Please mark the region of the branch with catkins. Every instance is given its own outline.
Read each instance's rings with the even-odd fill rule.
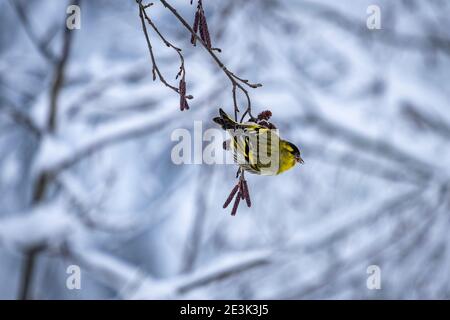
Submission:
[[[228,197],[223,206],[224,209],[228,207],[228,205],[233,201],[231,200],[235,199],[231,213],[232,217],[236,215],[237,211],[240,201],[245,199],[248,207],[251,207],[251,202],[247,181],[245,180],[243,170],[238,170],[243,172],[237,173],[240,174],[238,183],[235,186],[232,190]]]
[[[164,37],[146,11],[154,3],[143,4],[143,0],[135,0],[139,7],[139,15],[141,20],[143,32],[146,40],[151,59],[152,65],[153,80],[158,79],[165,85],[180,95],[180,110],[189,110],[188,100],[194,96],[186,94],[186,81],[184,63],[184,59],[181,49],[175,46]],[[237,75],[228,69],[215,53],[222,50],[212,47],[212,43],[202,0],[197,0],[197,9],[194,18],[194,22],[192,27],[177,11],[176,9],[165,0],[160,0],[161,4],[170,11],[179,22],[189,31],[191,37],[190,41],[195,46],[200,43],[210,55],[219,67],[229,79],[232,85],[232,94],[234,109],[234,115],[236,122],[238,119],[238,113],[241,113],[238,103],[237,93],[239,89],[244,95],[247,101],[247,105],[241,116],[241,123],[247,115],[252,120],[256,119],[252,116],[251,101],[247,88],[257,88],[263,86],[259,83],[252,83],[248,80]],[[147,24],[152,28],[161,39],[166,46],[170,47],[176,51],[180,59],[180,71],[177,75],[177,79],[181,77],[177,87],[168,83],[160,71],[158,67],[151,43],[147,28]],[[190,1],[192,6],[193,0]]]
[[[152,63],[152,73],[154,82],[158,78],[165,85],[180,95],[180,111],[189,110],[188,99],[193,99],[193,95],[186,95],[186,81],[185,77],[186,73],[184,62],[184,57],[181,49],[175,46],[164,37],[146,11],[149,8],[153,5],[153,3],[143,4],[142,0],[135,0],[139,7],[139,15],[144,35],[146,40]],[[173,49],[178,54],[180,61],[179,71],[175,77],[176,79],[181,78],[178,87],[176,87],[168,83],[162,74],[156,62],[156,58],[155,57],[147,28],[147,24],[153,29],[166,46]]]
[[[195,14],[193,26],[192,28],[195,34],[191,34],[191,43],[196,47],[196,43],[197,37],[194,35],[199,33],[201,38],[206,45],[207,48],[211,50],[217,50],[220,52],[221,50],[217,48],[212,48],[210,35],[207,23],[206,17],[204,12],[202,0],[198,0],[197,6],[197,10]],[[192,5],[192,0],[191,3]]]
[[[158,79],[165,85],[177,93],[180,96],[179,105],[181,111],[189,109],[188,99],[193,99],[192,95],[186,94],[186,72],[184,62],[184,58],[181,49],[175,46],[164,37],[149,16],[146,11],[153,3],[144,5],[142,0],[135,0],[139,7],[139,15],[141,20],[143,32],[146,40],[151,59],[152,65],[153,80]],[[248,80],[238,76],[227,68],[219,58],[215,52],[221,52],[220,49],[212,47],[211,38],[205,13],[202,0],[197,0],[197,6],[192,27],[166,0],[160,0],[163,6],[169,10],[190,33],[190,42],[195,47],[199,42],[210,55],[219,67],[229,79],[232,85],[232,96],[235,121],[238,121],[238,113],[241,112],[238,103],[238,89],[243,93],[246,99],[246,106],[240,118],[241,123],[247,115],[250,121],[256,122],[263,126],[273,129],[276,127],[267,120],[271,117],[271,111],[262,112],[256,119],[252,114],[252,108],[250,96],[247,88],[257,88],[263,85],[259,83],[252,83]],[[180,78],[178,88],[168,83],[165,79],[157,65],[147,28],[147,24],[153,29],[167,47],[174,49],[177,53],[180,59],[180,69],[176,76],[176,79]],[[237,175],[239,181],[233,189],[224,205],[225,209],[235,198],[232,211],[232,215],[236,214],[240,201],[245,200],[248,207],[251,207],[251,202],[247,182],[244,177],[244,170],[240,168]],[[193,5],[193,0],[189,2]]]

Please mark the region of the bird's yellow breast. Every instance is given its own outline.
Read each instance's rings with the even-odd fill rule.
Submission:
[[[292,168],[296,163],[295,157],[284,147],[282,143],[280,143],[280,147],[279,166],[277,174],[279,174]]]

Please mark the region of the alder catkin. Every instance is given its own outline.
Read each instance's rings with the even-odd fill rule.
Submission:
[[[211,41],[207,23],[206,18],[204,14],[203,9],[201,13],[200,26],[200,31],[202,40],[204,41],[208,49],[211,49]]]
[[[196,43],[196,37],[195,35],[198,31],[199,24],[199,20],[200,16],[199,11],[196,11],[194,21],[193,28],[194,34],[191,35],[191,42],[195,47]]]
[[[243,180],[240,180],[239,183],[240,192],[239,192],[241,196],[242,201],[243,200],[245,195],[245,192],[243,184]]]
[[[226,208],[231,202],[239,188],[239,184],[237,184],[232,190],[230,194],[225,202],[223,206],[223,208]]]
[[[184,79],[182,78],[179,83],[180,104],[180,110],[183,111],[186,107],[187,102],[185,97],[186,93],[186,87]]]
[[[231,214],[233,216],[235,216],[237,211],[237,207],[238,208],[241,197],[241,192],[239,192],[234,203],[233,208]]]
[[[245,196],[246,203],[248,207],[251,207],[251,201],[249,192],[247,182],[246,180],[243,180],[244,198]]]

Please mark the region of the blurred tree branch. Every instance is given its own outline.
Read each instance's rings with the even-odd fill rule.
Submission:
[[[309,226],[298,232],[299,239],[285,248],[289,255],[288,263],[294,264],[300,260],[303,265],[304,258],[314,260],[314,265],[320,266],[320,259],[325,255],[330,255],[324,263],[323,273],[313,279],[301,278],[298,282],[294,277],[291,285],[277,293],[285,297],[319,297],[343,294],[338,290],[344,282],[349,285],[345,288],[355,287],[355,281],[360,281],[362,267],[373,259],[388,263],[408,255],[408,261],[402,264],[414,262],[412,267],[405,268],[405,284],[411,288],[423,287],[423,282],[434,276],[432,267],[440,263],[446,267],[445,258],[438,259],[436,250],[441,249],[440,254],[446,251],[446,236],[445,231],[448,221],[443,214],[445,210],[440,213],[440,220],[436,221],[434,217],[436,213],[434,206],[424,206],[424,192],[434,195],[440,194],[441,198],[430,200],[441,203],[448,203],[448,177],[445,165],[441,168],[433,155],[420,154],[410,147],[389,140],[389,135],[371,136],[364,130],[351,129],[345,121],[341,122],[333,119],[332,115],[316,113],[302,117],[298,123],[295,118],[290,118],[285,128],[289,134],[295,134],[298,125],[301,129],[314,128],[316,134],[300,144],[314,161],[337,164],[333,171],[337,175],[341,176],[342,168],[364,173],[373,177],[380,177],[384,180],[370,179],[368,188],[361,191],[379,193],[396,191],[400,188],[413,186],[417,188],[411,192],[401,193],[391,199],[378,203],[369,203],[371,196],[360,196],[361,203],[374,206],[372,210],[356,210],[350,213],[344,205],[344,210],[338,212],[334,205],[339,202],[336,198],[346,195],[338,192],[324,204],[318,199],[310,210],[318,210],[317,226],[317,230],[309,230]],[[47,199],[60,197],[69,202],[71,206],[80,215],[72,215],[72,211],[64,213],[64,217],[75,216],[82,228],[88,228],[90,233],[94,230],[102,230],[110,232],[120,231],[121,225],[111,224],[104,220],[100,220],[94,215],[90,215],[92,208],[96,206],[95,201],[85,201],[84,197],[75,191],[80,187],[74,186],[70,175],[79,173],[77,165],[88,157],[116,144],[159,131],[169,126],[182,123],[170,113],[155,114],[155,110],[145,113],[137,113],[133,116],[113,121],[109,118],[105,121],[95,122],[95,129],[73,138],[69,129],[66,137],[63,131],[55,135],[40,128],[29,115],[13,104],[8,104],[0,107],[13,120],[40,138],[40,147],[37,155],[32,156],[41,160],[36,167],[33,161],[32,173],[38,176],[34,187],[33,208],[41,206]],[[124,297],[156,297],[175,297],[179,297],[193,289],[215,282],[242,271],[266,264],[267,268],[263,268],[256,270],[269,278],[268,284],[279,283],[280,277],[274,276],[282,273],[286,265],[275,264],[273,260],[256,259],[242,260],[236,255],[236,264],[212,273],[202,265],[194,263],[198,253],[206,247],[208,241],[202,241],[200,231],[204,227],[201,220],[207,208],[207,197],[203,194],[198,194],[196,198],[198,202],[197,215],[186,245],[192,245],[192,252],[185,251],[188,272],[161,282],[141,271],[135,266],[93,248],[78,247],[74,242],[64,240],[64,246],[58,242],[59,236],[43,242],[38,241],[30,242],[30,246],[20,247],[19,251],[28,253],[28,258],[23,266],[23,284],[21,297],[31,297],[33,269],[36,264],[36,254],[53,254],[55,247],[57,256],[65,255],[85,268],[97,279]],[[80,110],[85,109],[87,114],[92,111],[91,106],[95,105],[98,111],[104,109],[104,104],[95,99],[101,96],[106,90],[117,91],[113,84],[126,85],[136,77],[141,78],[146,73],[140,64],[122,73],[114,73],[109,77],[93,78],[91,85],[81,86],[65,111],[74,110],[74,115]],[[445,119],[431,113],[420,105],[411,103],[402,106],[405,115],[420,125],[420,129],[427,130],[424,135],[431,136],[430,140],[439,136],[447,140],[450,134],[449,125]],[[342,15],[344,19],[330,17],[328,29],[332,29],[337,24],[342,24],[341,28],[363,38],[367,35],[358,29],[366,27],[363,20],[354,19],[345,12],[337,11],[338,15]],[[431,46],[433,39],[427,39],[415,35],[413,40],[408,35],[397,43],[392,40],[379,40],[383,43],[394,46],[406,45],[407,49],[420,50],[428,53],[433,48],[423,48],[422,46]],[[361,231],[370,235],[363,239],[374,241],[346,257],[348,244],[358,238]],[[352,175],[338,178],[334,182],[332,177],[320,178],[320,182],[328,185],[334,183],[338,186],[344,180],[343,189],[348,188],[345,182],[353,183],[361,177],[351,180],[356,175]],[[162,207],[165,200],[178,190],[174,188],[170,190],[165,189],[158,195],[164,200],[146,200],[151,206]],[[335,138],[339,148],[344,142],[344,150],[331,148],[317,143],[322,137],[327,142]],[[54,129],[59,125],[63,129],[63,125],[58,121],[57,112],[61,113],[65,103],[58,104],[55,98]],[[298,201],[306,211],[312,203],[302,203],[305,199],[296,193],[293,198],[286,196],[286,201]],[[312,17],[327,17],[327,11],[310,9],[306,6],[305,12],[313,12]],[[9,221],[0,222],[0,241],[10,238],[4,237]],[[223,92],[224,86],[215,85],[210,94],[215,98]],[[55,143],[63,148],[53,150],[53,155],[57,153],[58,157],[52,156],[52,149],[46,150],[45,145]],[[314,180],[313,174],[303,173],[300,183],[309,180]],[[234,105],[237,109],[236,89],[240,90],[232,81]],[[264,215],[258,215],[260,221],[276,229]],[[139,105],[134,95],[126,105],[132,107]],[[229,20],[223,22],[224,27],[235,22],[236,15],[231,15]],[[296,109],[307,108],[301,101],[294,99]],[[291,224],[294,219],[288,213],[283,219],[284,223]],[[256,297],[265,290],[255,291],[253,296],[244,291],[243,296]],[[445,230],[438,234],[430,229],[438,226]],[[90,177],[80,176],[81,188]],[[209,104],[197,102],[204,113]],[[292,92],[298,90],[299,82],[293,81]],[[143,14],[143,20],[151,26],[155,21],[148,19]],[[57,92],[56,97],[63,91],[64,81],[59,89],[52,88]],[[274,77],[273,80],[285,85],[284,79]],[[240,279],[252,284],[254,277]],[[352,52],[345,52],[346,58],[353,59]],[[164,209],[160,213],[150,211],[151,215],[165,214]],[[77,118],[77,125],[86,125],[79,120],[88,120]],[[424,252],[420,257],[413,253],[420,250]],[[191,36],[193,31],[187,23],[186,26]],[[246,85],[234,79],[239,84],[247,91]],[[272,14],[272,7],[263,8]],[[89,169],[98,169],[89,162]],[[54,81],[59,73],[54,69]],[[148,226],[142,227],[142,222],[140,226],[148,233]],[[393,181],[407,184],[388,184]],[[46,46],[47,40],[38,40]],[[298,209],[293,209],[292,215],[298,213]],[[309,79],[296,79],[305,83]],[[220,57],[218,53],[212,50],[213,55]],[[28,233],[26,230],[23,234],[17,233],[18,237]],[[304,232],[309,235],[304,237],[300,233]],[[175,16],[182,24],[185,18],[179,19]],[[220,263],[212,262],[217,268]],[[87,168],[82,162],[80,168]],[[85,211],[89,211],[87,215],[80,214]],[[200,185],[194,186],[201,190],[201,180]],[[273,209],[268,207],[263,210],[269,211]],[[394,32],[394,36],[404,36]],[[438,39],[446,39],[441,34]],[[333,92],[325,92],[332,97]],[[432,246],[424,242],[428,239]],[[202,44],[202,38],[196,38]],[[374,36],[373,40],[378,40],[378,36]],[[263,6],[270,2],[263,1]],[[287,69],[293,64],[286,64]],[[308,111],[315,110],[315,105]],[[268,33],[269,27],[263,31]],[[286,5],[287,10],[293,10]],[[310,42],[304,45],[310,47]],[[51,246],[55,241],[57,246]],[[310,193],[316,192],[311,188]],[[264,20],[264,24],[271,25]],[[155,94],[146,92],[150,96]],[[300,270],[296,264],[296,271]],[[441,285],[444,289],[448,285]],[[283,234],[285,229],[280,228]],[[23,220],[16,222],[22,224]],[[286,40],[289,44],[293,41]],[[278,91],[274,96],[279,96]],[[414,140],[414,135],[409,141]],[[241,242],[242,246],[248,245]],[[234,280],[232,286],[236,286]],[[386,232],[381,233],[379,229]],[[72,173],[69,169],[74,169]],[[25,216],[29,216],[28,211]]]
[[[208,189],[204,187],[212,178],[213,174],[212,170],[209,167],[204,170],[200,170],[198,179],[200,182],[198,185],[196,195],[196,210],[193,223],[188,235],[182,260],[183,264],[181,270],[183,273],[192,271],[198,258],[201,243],[204,233],[205,218],[207,209],[207,203]]]
[[[302,0],[300,1],[296,1],[296,5],[300,6],[302,9],[306,9],[314,15],[322,18],[321,21],[329,22],[351,33],[358,35],[364,40],[372,38],[391,46],[405,49],[427,51],[433,51],[438,50],[447,55],[450,55],[450,39],[437,36],[431,33],[423,37],[399,33],[394,30],[390,29],[386,31],[381,30],[374,32],[366,28],[366,24],[364,20],[360,20],[353,18],[347,16],[343,13],[329,5],[322,3]]]
[[[10,5],[14,8],[19,18],[26,33],[31,41],[35,46],[40,54],[48,61],[53,64],[56,64],[58,60],[57,58],[51,51],[48,47],[49,43],[53,37],[54,31],[55,30],[54,26],[51,26],[48,32],[46,37],[42,40],[37,37],[33,30],[34,28],[32,27],[27,15],[25,8],[22,5],[19,0],[9,0]]]
[[[125,70],[115,71],[105,75],[102,74],[98,79],[94,79],[88,84],[82,90],[75,100],[69,104],[65,111],[68,117],[71,118],[75,117],[84,108],[86,104],[102,95],[104,91],[113,86],[118,84],[122,84],[128,81],[136,81],[142,79],[146,74],[145,67],[148,61],[144,60],[135,63]]]
[[[65,69],[69,56],[72,40],[72,30],[70,30],[66,27],[66,23],[64,20],[64,25],[63,44],[60,56],[54,70],[54,78],[50,93],[50,97],[49,116],[47,126],[48,132],[53,133],[56,127],[57,115],[58,108],[57,107],[58,97],[63,86]],[[31,299],[31,290],[36,257],[43,248],[33,248],[26,253],[22,275],[20,282],[20,289],[19,296],[21,300]],[[33,188],[32,206],[40,204],[45,199],[45,195],[49,185],[52,181],[53,177],[46,172],[41,172],[38,175]],[[80,0],[74,0],[73,5],[79,5]]]
[[[312,297],[314,293],[337,281],[345,276],[352,275],[354,270],[359,274],[358,266],[367,266],[378,261],[377,257],[395,247],[399,242],[413,239],[410,243],[415,241],[413,230],[420,236],[425,232],[428,232],[430,226],[436,217],[436,213],[428,216],[424,214],[423,223],[409,232],[393,232],[380,236],[376,240],[361,246],[357,246],[350,256],[344,258],[336,257],[331,263],[324,266],[324,270],[320,271],[320,277],[301,280],[296,284],[292,284],[278,292],[266,298],[301,299]],[[355,219],[336,225],[321,238],[302,241],[300,246],[295,243],[288,246],[286,250],[294,252],[301,249],[299,254],[303,260],[308,256],[322,253],[331,244],[336,247],[339,242],[344,241],[364,228],[374,228],[377,222],[384,221],[390,214],[397,228],[402,228],[402,221],[399,217],[411,212],[419,212],[418,204],[432,206],[424,196],[424,189],[415,189],[398,194],[384,202],[374,209],[370,209],[367,213],[355,215]]]
[[[66,27],[66,23],[64,20],[64,29],[63,44],[60,56],[57,61],[57,63],[54,71],[54,75],[53,82],[50,94],[50,107],[49,116],[48,120],[47,127],[50,132],[54,132],[56,128],[56,121],[58,112],[58,108],[57,104],[59,95],[63,85],[65,73],[66,65],[68,61],[69,56],[72,43],[72,38],[75,31],[70,29]],[[74,0],[73,5],[79,6],[80,0]]]
[[[386,158],[390,160],[409,167],[411,172],[417,174],[419,178],[424,178],[427,180],[431,180],[438,177],[439,168],[434,165],[416,157],[402,150],[398,147],[388,142],[381,140],[375,140],[365,136],[364,134],[347,128],[327,119],[323,116],[315,113],[309,113],[305,116],[300,117],[299,121],[305,126],[312,126],[317,128],[320,132],[332,137],[338,137],[349,143],[358,149],[374,154],[377,157]]]
[[[7,101],[3,98],[4,102],[0,104],[0,110],[4,110],[16,123],[22,126],[34,135],[39,138],[41,137],[42,133],[40,128],[35,124],[33,120],[29,115],[22,111],[16,106],[11,103],[13,102]]]
[[[114,290],[124,298],[143,298],[152,299],[175,298],[192,290],[226,278],[256,267],[269,263],[272,251],[252,251],[226,256],[194,272],[178,277],[165,280],[158,280],[144,273],[135,266],[88,247],[77,245],[72,236],[83,229],[83,224],[75,217],[66,212],[61,212],[58,204],[43,206],[36,206],[29,214],[3,220],[0,224],[0,243],[15,247],[28,253],[36,251],[36,254],[48,249],[49,254],[55,254],[68,257],[95,276],[95,278]],[[59,222],[49,227],[48,222],[56,219]],[[32,267],[36,259],[27,259]],[[32,276],[31,272],[23,272],[28,277]],[[33,278],[27,278],[30,284]],[[31,267],[26,263],[27,270]]]
[[[412,175],[408,169],[401,166],[389,165],[374,159],[369,159],[360,155],[354,151],[345,152],[332,149],[325,146],[315,144],[310,142],[302,141],[301,144],[304,149],[308,151],[308,155],[317,159],[318,161],[335,165],[341,168],[345,168],[349,170],[357,171],[372,176],[395,182],[399,182],[408,183],[416,185],[422,185],[427,183],[429,181],[421,176]]]
[[[407,102],[403,104],[403,113],[410,119],[425,126],[428,129],[442,136],[443,138],[448,139],[450,138],[450,125],[441,117],[439,118],[426,113],[418,108],[411,103]]]

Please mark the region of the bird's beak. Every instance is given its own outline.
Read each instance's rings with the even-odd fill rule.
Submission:
[[[296,161],[301,164],[304,164],[304,160],[299,156],[300,157],[296,157]]]

